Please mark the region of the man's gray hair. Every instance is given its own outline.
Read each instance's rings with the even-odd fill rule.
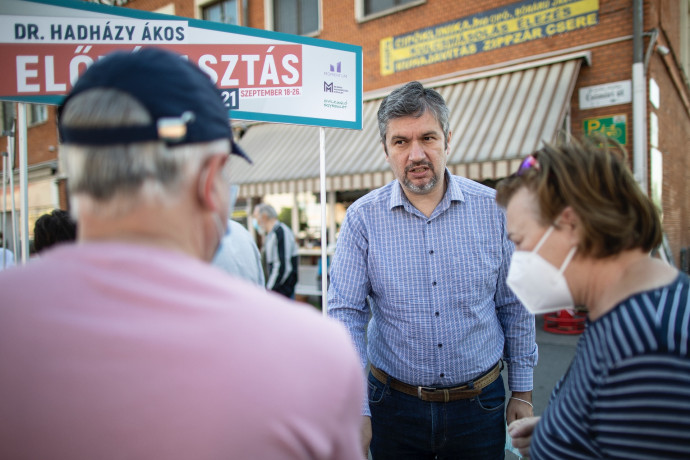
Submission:
[[[443,130],[445,147],[447,148],[449,125],[449,110],[442,96],[435,90],[423,87],[421,83],[414,81],[402,86],[383,99],[378,110],[378,123],[381,140],[387,153],[386,138],[388,123],[393,119],[411,116],[417,118],[422,116],[429,110]]]
[[[274,207],[268,204],[258,204],[255,209],[257,213],[257,214],[262,215],[268,218],[273,219],[277,219],[278,215]]]
[[[138,202],[153,200],[162,205],[170,204],[178,194],[185,179],[198,171],[205,160],[211,155],[229,151],[229,141],[224,139],[201,144],[188,144],[177,147],[169,147],[163,142],[155,141],[103,146],[91,146],[63,145],[61,149],[65,156],[70,196],[74,200],[93,202],[89,210],[112,215],[125,212]],[[127,94],[113,89],[93,89],[78,95],[68,102],[63,111],[61,121],[65,126],[85,128],[94,127],[129,126],[147,125],[152,122],[148,112],[138,101]]]

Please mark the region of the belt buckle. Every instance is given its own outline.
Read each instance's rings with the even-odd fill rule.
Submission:
[[[422,400],[422,393],[423,391],[434,392],[436,391],[436,388],[430,387],[418,386],[417,389],[418,398],[421,400]]]

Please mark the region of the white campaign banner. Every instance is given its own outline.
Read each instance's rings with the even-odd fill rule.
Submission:
[[[204,70],[221,90],[222,98],[235,119],[290,123],[339,128],[362,129],[362,47],[310,38],[123,8],[66,0],[1,0],[0,6],[0,100],[58,104],[82,72],[96,60],[115,50],[127,50],[135,52],[142,47],[155,46],[175,51]]]

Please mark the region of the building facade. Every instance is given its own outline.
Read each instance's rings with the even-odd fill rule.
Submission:
[[[103,0],[99,3],[308,36],[363,46],[363,131],[326,130],[327,188],[332,202],[347,194],[362,193],[392,180],[378,137],[375,115],[380,99],[398,85],[415,79],[435,88],[445,96],[451,110],[452,137],[448,165],[452,172],[491,184],[513,172],[520,159],[544,143],[565,135],[579,137],[599,132],[615,138],[627,147],[638,182],[661,207],[668,244],[665,250],[677,266],[687,267],[686,248],[690,247],[690,164],[690,0],[530,0],[526,1],[382,0]],[[248,203],[272,193],[311,193],[319,190],[318,128],[238,122],[243,135],[240,141],[256,161],[253,167],[237,164],[235,179]],[[44,121],[29,128],[29,163],[37,168],[57,165],[54,108],[48,108]],[[324,75],[324,87],[335,78],[347,78],[348,69]],[[57,185],[52,192],[56,206],[65,207],[64,194]],[[50,180],[61,178],[57,167]]]

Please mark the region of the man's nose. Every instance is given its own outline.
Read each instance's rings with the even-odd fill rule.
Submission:
[[[422,160],[426,158],[426,154],[422,145],[418,141],[413,141],[411,144],[409,159],[412,161],[418,161]]]

